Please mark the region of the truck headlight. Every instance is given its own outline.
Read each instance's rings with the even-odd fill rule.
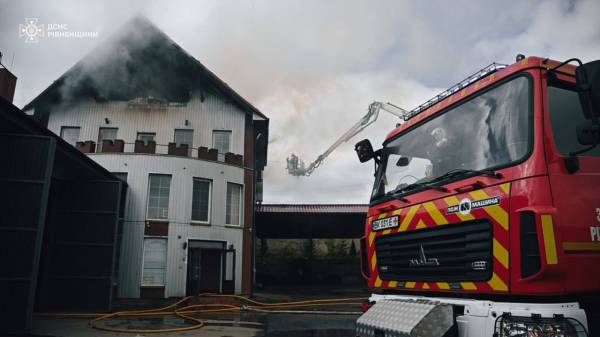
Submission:
[[[587,336],[583,327],[579,322],[573,321],[560,315],[556,315],[552,318],[541,318],[538,314],[531,317],[522,317],[507,315],[500,316],[495,328],[496,330],[496,336],[501,337],[582,337]]]

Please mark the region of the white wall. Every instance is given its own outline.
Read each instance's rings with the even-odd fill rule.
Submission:
[[[128,194],[120,258],[118,297],[139,297],[142,278],[143,244],[148,184],[148,175],[152,173],[172,175],[169,202],[169,229],[165,296],[185,296],[187,265],[187,250],[183,250],[182,245],[188,238],[225,241],[236,249],[235,289],[238,294],[241,290],[242,262],[242,228],[225,226],[225,211],[226,183],[231,182],[243,185],[244,169],[237,167],[198,159],[161,155],[125,153],[96,153],[89,156],[111,172],[127,172]],[[122,139],[127,143],[133,143],[138,132],[155,132],[156,144],[167,144],[174,141],[174,129],[194,129],[193,147],[212,147],[212,130],[231,130],[230,151],[243,155],[245,114],[232,104],[212,95],[207,95],[203,103],[196,94],[185,106],[173,106],[160,110],[131,109],[126,102],[116,102],[98,103],[93,100],[85,101],[73,106],[56,108],[50,114],[47,128],[59,135],[62,126],[81,126],[79,141],[91,140],[97,142],[99,127],[118,127],[117,139]],[[210,225],[190,225],[193,177],[212,179]],[[126,145],[125,152],[133,152],[133,145]],[[157,147],[157,153],[166,153],[166,148]],[[110,124],[105,124],[105,118],[109,118]],[[189,120],[189,125],[185,126],[185,120]],[[191,156],[197,156],[195,150]]]
[[[66,106],[53,109],[50,115],[48,123],[48,129],[60,136],[61,126],[80,126],[80,141],[92,140],[97,143],[99,127],[118,127],[117,139],[121,139],[128,143],[134,143],[138,132],[156,132],[155,143],[166,145],[174,140],[174,129],[194,129],[193,148],[203,146],[212,148],[212,130],[231,130],[230,151],[239,154],[243,154],[245,115],[240,109],[216,96],[207,94],[203,103],[196,94],[185,106],[170,106],[164,109],[153,109],[129,108],[127,102],[116,102],[98,103],[91,99],[72,106]],[[164,148],[158,148],[157,152],[167,153]],[[128,146],[125,150],[133,152],[133,146]],[[185,120],[189,120],[189,125],[185,127]],[[109,124],[105,124],[105,118],[109,120]]]
[[[169,198],[169,226],[166,287],[166,297],[185,296],[185,281],[187,270],[187,250],[182,250],[182,245],[188,238],[225,241],[236,249],[236,292],[241,292],[242,242],[242,229],[225,225],[226,183],[230,182],[243,185],[243,168],[190,158],[137,154],[114,154],[102,153],[89,156],[111,172],[128,172],[127,182],[129,186],[123,237],[120,256],[119,297],[138,297],[141,282],[144,228],[148,190],[148,176],[152,173],[172,175]],[[193,177],[212,179],[210,225],[190,225],[191,217]]]

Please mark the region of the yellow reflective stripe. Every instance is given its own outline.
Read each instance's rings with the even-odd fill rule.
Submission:
[[[377,262],[376,258],[376,254],[374,251],[371,261],[371,268],[374,272],[376,268],[376,262]]]
[[[438,282],[435,284],[439,287],[437,288],[444,289],[450,289],[450,285],[448,283],[444,282]]]
[[[406,288],[414,288],[414,287],[416,283],[417,282],[406,282],[405,285]]]
[[[379,276],[378,276],[375,281],[375,282],[374,286],[376,287],[380,287],[382,285],[382,281]]]
[[[557,264],[558,262],[556,247],[555,237],[553,227],[553,221],[551,215],[541,215],[542,228],[544,240],[545,251],[547,264]]]
[[[477,290],[477,289],[476,285],[472,282],[460,282],[461,285],[464,290]]]
[[[369,235],[369,245],[370,247],[373,243],[374,239],[376,235],[376,233],[375,232],[371,232]]]
[[[499,186],[501,187],[501,188],[505,194],[509,195],[510,193],[510,183],[505,183]]]
[[[386,235],[390,233],[391,233],[391,229],[387,229],[383,231],[382,234],[382,235]]]
[[[425,228],[427,227],[423,221],[421,220],[420,219],[417,225],[416,224],[416,229]]]
[[[564,242],[563,245],[563,249],[566,251],[600,251],[600,242]]]
[[[508,287],[500,277],[495,273],[494,272],[492,278],[489,282],[488,280],[488,284],[492,287],[493,290],[500,291],[507,291],[508,289]]]
[[[448,206],[454,206],[459,204],[460,202],[458,198],[454,196],[450,196],[452,197],[448,197],[444,198],[444,200]],[[459,217],[461,221],[466,221],[475,219],[474,215],[469,214],[463,215],[459,212],[456,212],[455,215]]]
[[[391,281],[388,283],[388,287],[397,287],[397,283],[399,282],[396,281]]]
[[[405,231],[417,212],[420,206],[421,205],[413,205],[409,210],[405,218],[402,220],[398,231],[401,232],[401,231]]]
[[[493,239],[493,254],[496,259],[507,269],[509,268],[509,254],[506,248],[501,245],[496,239]]]
[[[377,219],[381,219],[386,217],[387,213],[381,213],[377,218]]]
[[[508,230],[508,214],[503,208],[498,205],[494,205],[481,208],[484,210],[497,222],[506,230]],[[488,194],[482,190],[478,190],[469,193],[475,200],[475,201],[489,198]]]
[[[422,289],[430,289],[429,285],[427,284],[429,283],[424,283]]]
[[[442,215],[436,205],[432,202],[427,202],[423,204],[423,205],[426,210],[430,216],[435,222],[438,225],[448,224],[448,222],[446,218]]]

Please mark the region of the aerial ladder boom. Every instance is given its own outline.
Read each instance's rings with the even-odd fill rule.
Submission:
[[[400,119],[402,123],[409,114],[409,111],[405,110],[390,103],[384,103],[376,101],[369,105],[368,112],[354,125],[331,145],[328,149],[318,156],[316,160],[306,167],[304,163],[299,157],[292,153],[287,159],[287,169],[289,174],[296,176],[310,176],[315,169],[324,161],[326,157],[330,154],[339,146],[352,138],[377,120],[380,110],[383,110],[394,115]]]

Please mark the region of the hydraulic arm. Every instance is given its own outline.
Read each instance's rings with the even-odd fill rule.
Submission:
[[[304,163],[299,157],[292,153],[287,159],[287,169],[289,174],[296,176],[310,176],[315,169],[324,161],[327,156],[343,143],[345,143],[377,120],[380,110],[386,111],[398,117],[402,123],[409,114],[409,112],[390,103],[384,103],[376,101],[369,105],[368,112],[354,125],[340,137],[314,161],[306,167]]]

